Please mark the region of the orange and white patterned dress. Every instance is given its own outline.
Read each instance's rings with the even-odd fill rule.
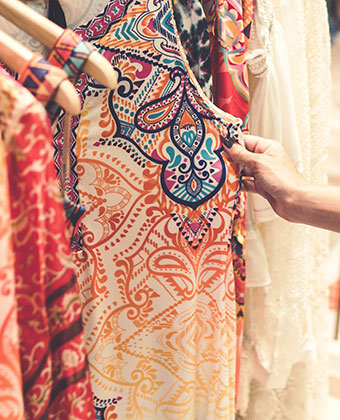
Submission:
[[[235,367],[236,333],[235,284],[232,264],[231,229],[239,187],[239,167],[227,160],[222,147],[222,138],[240,138],[242,121],[219,110],[205,98],[187,63],[176,32],[171,2],[150,0],[116,0],[108,2],[104,12],[76,31],[95,45],[111,62],[118,73],[119,84],[115,91],[109,91],[91,79],[83,78],[77,83],[84,101],[81,117],[75,126],[80,198],[87,210],[82,223],[82,249],[74,255],[83,302],[83,314],[97,419],[142,420],[233,420],[235,415]]]

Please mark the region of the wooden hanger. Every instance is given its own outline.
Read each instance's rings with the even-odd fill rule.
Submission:
[[[4,63],[11,69],[16,72],[19,73],[26,63],[32,59],[34,55],[32,52],[17,41],[2,31],[0,29],[0,60]],[[55,95],[54,101],[62,107],[67,112],[73,114],[79,114],[81,109],[80,99],[75,88],[71,82],[66,79],[61,82]]]
[[[54,46],[56,40],[60,37],[64,29],[60,27],[28,6],[17,0],[0,0],[0,14],[4,17],[39,41],[50,49]],[[111,89],[117,88],[117,75],[108,60],[95,50],[89,56],[82,70],[91,76],[103,85]]]

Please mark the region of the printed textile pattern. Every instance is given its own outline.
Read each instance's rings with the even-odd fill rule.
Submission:
[[[25,406],[25,418],[36,419],[94,419],[91,389],[85,349],[81,315],[81,302],[71,261],[69,245],[65,233],[65,219],[53,161],[51,129],[45,110],[39,102],[16,82],[1,73],[0,110],[0,127],[7,155],[7,163],[9,176],[9,194],[15,276],[15,291],[17,306],[17,320],[19,329],[22,387]]]
[[[19,73],[18,81],[26,88],[42,103],[49,115],[51,121],[55,120],[59,113],[60,109],[53,101],[57,89],[63,80],[67,80],[67,75],[63,70],[52,65],[42,57],[39,53],[35,53],[30,61],[28,61]]]
[[[22,385],[20,364],[19,341],[19,334],[17,322],[17,306],[15,296],[15,284],[14,255],[11,242],[12,234],[10,220],[10,210],[8,186],[8,173],[6,159],[6,155],[3,142],[0,140],[0,243],[1,254],[0,263],[0,302],[1,306],[0,317],[0,420],[24,420],[24,405],[22,393]]]
[[[117,90],[111,91],[82,76],[78,85],[84,101],[80,120],[76,122],[79,193],[86,210],[82,223],[84,249],[74,255],[83,304],[84,323],[97,418],[109,418],[144,420],[174,418],[179,420],[233,418],[235,414],[235,364],[236,330],[235,298],[231,243],[231,227],[239,185],[239,167],[228,161],[222,151],[221,138],[241,137],[242,121],[219,110],[203,96],[190,70],[176,32],[172,6],[169,1],[140,0],[110,1],[101,15],[76,31],[82,38],[92,42],[111,62],[119,76]]]
[[[203,5],[207,19],[211,42],[211,55],[213,82],[213,92],[214,102],[223,110],[242,119],[244,123],[244,128],[247,129],[248,116],[249,110],[249,100],[248,77],[246,65],[247,55],[251,25],[254,8],[254,0],[203,0]]]
[[[183,47],[186,52],[189,65],[205,94],[210,99],[212,99],[212,78],[210,52],[210,42],[207,24],[202,4],[197,0],[174,0],[174,13],[179,37]]]
[[[80,73],[84,64],[91,53],[94,49],[91,45],[82,40],[70,29],[65,29],[61,36],[59,37],[46,60],[53,65],[64,70],[71,81],[75,81]]]
[[[101,13],[92,21],[97,23],[92,25],[91,33],[82,35],[84,40],[95,40],[104,36],[109,30],[112,25],[119,22],[124,14],[131,0],[122,0],[113,6],[105,0],[104,4],[108,3],[104,10],[108,13],[104,19]],[[69,140],[70,144],[70,174],[65,186],[69,200],[76,205],[79,205],[78,177],[77,168],[76,143],[76,136],[79,120],[77,116],[73,116],[71,123],[71,135]],[[64,140],[65,114],[63,112],[57,122],[53,137],[55,150],[55,163],[57,168],[59,181],[61,182],[62,154],[62,147]],[[73,234],[71,241],[72,251],[79,251],[82,247],[82,243],[81,228]],[[85,75],[77,80],[76,86],[80,92],[82,91],[87,82]],[[63,8],[67,13],[68,7],[70,13],[75,12],[72,5],[66,2],[60,2]],[[94,7],[93,1],[91,6],[90,4],[88,12],[90,12],[92,6]]]
[[[63,202],[64,210],[66,218],[66,227],[68,231],[69,235],[71,239],[71,244],[74,237],[80,226],[81,221],[85,214],[85,207],[80,204],[76,204],[66,198],[63,198]]]

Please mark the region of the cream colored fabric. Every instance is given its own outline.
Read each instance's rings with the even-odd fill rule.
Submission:
[[[248,198],[247,202],[246,217],[246,245],[247,251],[246,260],[247,288],[252,287],[266,286],[271,283],[266,251],[263,240],[254,216],[254,210],[252,201]]]
[[[296,165],[298,170],[302,172],[302,155],[298,131],[298,125],[293,92],[293,87],[287,42],[281,24],[274,14],[274,6],[272,0],[260,0],[257,4],[249,49],[248,67],[251,75],[250,82],[251,100],[249,125],[251,134],[279,141],[284,147]],[[264,241],[258,231],[257,222],[268,222],[277,218],[269,203],[259,195],[250,193],[248,197],[247,216],[247,287],[263,286],[271,282]]]
[[[260,0],[257,4],[252,35],[251,37],[248,64],[249,69],[253,76],[251,80],[252,88],[249,124],[250,134],[261,136],[279,141],[284,147],[296,165],[299,171],[302,171],[302,154],[299,140],[297,116],[295,109],[292,80],[286,37],[280,23],[274,15],[274,6],[272,0]],[[254,217],[257,222],[264,222],[276,219],[275,215],[267,201],[255,194],[248,194],[252,205]]]
[[[97,1],[89,0],[59,0],[65,14],[68,28],[75,29],[78,25],[86,24],[89,20],[93,18],[103,11],[105,6],[108,4],[108,0],[95,0]]]
[[[290,223],[279,218],[258,225],[266,252],[271,282],[268,286],[248,289],[246,299],[246,317],[242,382],[239,409],[245,420],[326,420],[326,398],[327,394],[326,371],[327,330],[326,281],[323,277],[322,264],[328,251],[328,236],[327,232],[304,226]],[[326,159],[329,134],[330,94],[330,48],[326,4],[324,0],[272,0],[273,12],[281,26],[287,42],[292,80],[292,89],[294,100],[299,142],[302,155],[303,174],[308,179],[319,184],[326,182],[324,163]]]

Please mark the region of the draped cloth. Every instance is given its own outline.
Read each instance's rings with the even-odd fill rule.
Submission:
[[[8,178],[9,178],[4,145],[0,137],[0,194],[1,198],[0,207],[0,247],[2,251],[0,262],[0,301],[1,305],[0,320],[0,419],[24,420],[24,404],[22,392],[22,381],[20,367],[20,351],[19,334],[17,320],[17,304],[15,296],[15,282],[14,255],[12,243],[12,230],[10,220],[10,208]]]
[[[178,40],[171,1],[114,1],[108,3],[104,10],[87,24],[78,28],[76,32],[103,52],[118,73],[118,88],[112,92],[84,76],[77,83],[84,102],[81,116],[73,125],[76,141],[80,197],[87,210],[82,223],[83,248],[74,255],[84,306],[84,319],[97,418],[116,415],[124,419],[154,420],[172,417],[179,419],[200,419],[235,418],[235,358],[236,336],[235,287],[232,263],[231,228],[239,186],[239,168],[228,160],[222,152],[222,137],[241,137],[241,120],[219,110],[203,95],[191,71]]]
[[[254,0],[217,0],[203,0],[202,2],[206,15],[211,41],[211,54],[213,85],[213,92],[214,102],[223,110],[242,119],[246,128],[248,123],[249,101],[248,74],[246,66],[248,46],[252,20],[254,9]]]
[[[324,266],[328,252],[328,232],[303,225],[289,223],[277,217],[258,224],[267,260],[271,283],[263,287],[255,287],[247,290],[247,310],[245,323],[244,380],[242,387],[242,417],[249,420],[264,418],[270,420],[317,420],[327,418],[327,339],[327,282]],[[284,79],[278,81],[279,86],[285,85],[285,102],[280,94],[280,104],[276,103],[278,109],[284,112],[277,117],[287,123],[287,116],[294,112],[289,119],[291,126],[282,128],[292,130],[297,123],[297,136],[290,135],[284,145],[296,164],[300,162],[303,177],[318,185],[326,183],[325,162],[327,158],[329,131],[330,99],[330,43],[326,4],[324,0],[309,1],[299,0],[262,1],[257,4],[269,4],[275,19],[279,23],[283,33],[272,32],[271,42],[274,47],[277,35],[284,39],[287,44],[288,62],[283,73]],[[283,106],[286,102],[288,88],[293,99],[293,107],[288,114]],[[275,51],[280,60],[284,60],[284,44],[281,40]],[[271,59],[275,65],[276,58],[272,55]],[[278,71],[274,77],[282,77]],[[263,127],[267,129],[267,120]]]
[[[199,0],[174,0],[174,13],[179,37],[186,54],[190,67],[208,99],[212,99],[212,77],[211,68],[210,41],[207,22],[202,4]]]
[[[12,242],[5,251],[10,254],[7,262],[1,254],[1,280],[11,280],[7,290],[2,287],[0,298],[1,305],[14,295],[15,299],[12,303],[12,338],[8,339],[6,326],[2,311],[1,344],[12,345],[13,354],[7,356],[6,367],[13,377],[12,386],[22,384],[22,391],[13,399],[0,402],[7,405],[5,410],[0,409],[0,416],[10,412],[10,419],[21,418],[23,398],[25,417],[32,419],[55,418],[67,420],[77,418],[94,419],[92,398],[82,324],[79,293],[70,257],[69,239],[66,235],[65,218],[54,167],[51,128],[45,110],[29,92],[8,76],[5,72],[0,72],[0,131],[3,137],[2,150],[6,157],[8,189],[2,207],[8,202],[5,214],[9,222],[5,239]],[[18,351],[20,356],[20,367],[18,363]],[[6,388],[6,395],[11,391]]]
[[[205,12],[210,35],[213,88],[213,98],[216,105],[225,111],[242,119],[244,132],[248,131],[249,99],[249,90],[247,66],[247,54],[254,10],[254,0],[217,0],[202,0],[203,7]],[[238,198],[237,207],[237,216],[234,221],[232,238],[233,260],[236,290],[237,316],[237,334],[238,338],[236,386],[238,391],[242,348],[246,278],[246,219],[245,215],[246,203],[246,193],[241,193]]]

